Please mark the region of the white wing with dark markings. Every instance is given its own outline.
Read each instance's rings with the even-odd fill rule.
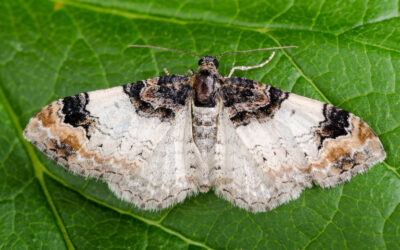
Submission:
[[[217,166],[213,172],[216,193],[244,209],[256,212],[269,210],[285,202],[297,198],[305,187],[310,187],[313,182],[323,187],[335,186],[350,179],[354,175],[365,171],[376,163],[383,161],[385,154],[381,143],[369,126],[356,116],[338,108],[320,102],[315,100],[288,93],[278,89],[240,78],[229,78],[225,80],[229,85],[222,88],[225,107],[220,117],[219,138],[220,145],[217,146]],[[265,100],[258,105],[254,107],[255,100]],[[234,97],[227,95],[235,93]]]
[[[187,78],[182,76],[174,79],[163,79],[157,78],[113,88],[85,93],[55,101],[44,108],[31,119],[24,132],[24,136],[38,148],[66,168],[79,175],[94,177],[107,182],[111,190],[118,196],[144,209],[161,209],[181,201],[187,196],[198,192],[195,168],[191,167],[198,165],[199,157],[195,153],[191,129],[191,105],[186,96],[180,96],[178,102],[173,96],[174,91],[184,91],[186,85]],[[171,97],[165,101],[166,105],[159,105],[156,100],[152,103],[153,99],[162,89],[165,84],[170,84],[169,88]]]

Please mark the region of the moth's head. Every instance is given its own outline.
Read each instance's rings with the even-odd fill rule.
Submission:
[[[199,66],[198,71],[200,72],[204,70],[217,70],[219,65],[219,63],[216,57],[208,55],[208,56],[203,57],[199,60],[198,64]]]

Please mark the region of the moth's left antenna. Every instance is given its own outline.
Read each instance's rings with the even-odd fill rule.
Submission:
[[[164,50],[177,53],[182,53],[187,54],[201,58],[203,57],[201,56],[191,52],[179,50],[172,49],[161,47],[149,45],[128,45],[128,47],[142,47],[155,49]]]

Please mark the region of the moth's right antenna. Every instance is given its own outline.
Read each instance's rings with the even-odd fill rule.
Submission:
[[[177,53],[182,53],[187,54],[201,58],[203,57],[201,56],[191,52],[179,50],[177,50],[161,47],[150,45],[128,45],[128,47],[142,47],[155,49],[164,50]]]
[[[219,57],[231,54],[236,54],[247,53],[259,51],[272,50],[282,49],[291,48],[296,48],[299,46],[281,46],[283,47],[279,47],[263,48],[255,49],[243,51],[236,51],[223,53],[216,56],[217,57]]]

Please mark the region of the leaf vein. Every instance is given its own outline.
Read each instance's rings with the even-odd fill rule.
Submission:
[[[94,48],[92,44],[90,44],[88,40],[84,35],[80,27],[76,21],[76,20],[67,10],[66,12],[70,18],[77,30],[80,38],[82,39],[89,48],[98,62],[100,66],[102,75],[103,78],[108,87],[110,87],[110,84],[107,77],[107,74],[105,70],[104,65],[98,54]]]
[[[337,203],[336,208],[330,219],[327,222],[320,232],[315,235],[303,248],[304,249],[308,248],[312,242],[316,241],[326,230],[327,228],[331,223],[334,224],[334,219],[338,212],[339,212],[339,208],[342,196],[343,196],[343,193],[344,185],[341,185],[340,187],[340,191],[339,198]]]
[[[308,77],[300,67],[288,53],[283,49],[282,48],[282,53],[288,58],[291,63],[297,70],[300,74],[300,75],[304,77],[307,81],[318,93],[321,97],[326,103],[332,104],[331,102],[325,95],[316,85],[312,80],[312,79]],[[266,33],[278,46],[282,46],[280,42],[274,37],[268,33]]]
[[[28,155],[31,159],[35,174],[35,176],[38,180],[42,189],[44,195],[46,199],[57,222],[59,228],[64,238],[66,244],[69,249],[75,249],[69,236],[63,221],[55,207],[54,203],[49,193],[46,185],[43,178],[43,174],[42,167],[40,167],[40,163],[35,154],[33,150],[26,140],[22,139],[22,129],[19,120],[16,115],[5,94],[4,93],[2,84],[0,87],[0,96],[3,101],[5,108],[7,113],[14,125],[18,138],[25,147]]]
[[[322,0],[319,8],[315,16],[312,21],[312,23],[310,27],[310,29],[313,29],[314,25],[315,27],[316,22],[320,15],[324,5],[326,2],[326,0]]]

